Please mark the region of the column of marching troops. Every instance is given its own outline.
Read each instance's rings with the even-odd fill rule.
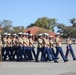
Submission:
[[[47,33],[39,34],[38,33],[38,38],[37,42],[38,41],[37,51],[36,53],[35,48],[32,38],[33,35],[31,34],[19,32],[18,34],[11,34],[13,35],[6,33],[4,33],[2,38],[0,35],[0,39],[3,41],[1,41],[2,51],[2,60],[5,61],[9,60],[10,61],[28,61],[35,60],[35,62],[44,61],[44,62],[51,61],[55,61],[53,62],[58,63],[58,59],[59,59],[58,55],[60,54],[64,62],[67,62],[68,60],[68,56],[69,52],[71,53],[73,60],[76,60],[76,58],[74,54],[74,52],[71,45],[71,39],[69,36],[67,39],[67,47],[66,47],[67,49],[65,55],[62,48],[61,40],[60,39],[60,35],[58,32],[56,35],[55,41],[56,45],[53,44],[53,40],[52,39],[53,37],[48,35]],[[56,51],[54,50],[56,47]],[[39,55],[41,54],[41,58]],[[40,57],[40,59],[38,58]]]

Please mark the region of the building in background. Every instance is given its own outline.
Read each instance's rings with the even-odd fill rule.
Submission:
[[[33,40],[36,41],[37,39],[37,35],[40,33],[48,33],[50,35],[48,36],[53,36],[53,40],[55,37],[56,33],[53,32],[49,30],[42,28],[41,28],[37,26],[31,26],[33,27],[26,28],[23,32],[31,34],[33,34]]]

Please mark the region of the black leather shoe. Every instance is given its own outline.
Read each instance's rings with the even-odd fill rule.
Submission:
[[[65,62],[69,61],[67,60],[63,61]]]
[[[73,59],[74,62],[76,59]]]
[[[40,62],[37,60],[35,60],[35,62]]]
[[[58,61],[54,61],[54,63],[60,63]]]

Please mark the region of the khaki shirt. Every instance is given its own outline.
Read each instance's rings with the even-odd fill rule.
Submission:
[[[31,39],[29,39],[29,44],[32,48],[34,45],[33,44],[33,40]]]
[[[14,47],[17,47],[18,45],[18,40],[15,38],[13,38],[12,41]]]
[[[67,42],[67,44],[71,44],[71,41],[68,37]]]
[[[60,38],[57,37],[55,40],[56,44],[57,47],[61,47],[61,43]]]
[[[18,38],[19,46],[23,46],[23,39],[20,37]]]
[[[49,40],[50,47],[53,48],[53,40],[51,40],[53,39]]]
[[[44,47],[49,47],[49,40],[44,38],[43,41]]]
[[[9,47],[12,46],[12,39],[10,38],[7,39],[8,45]]]
[[[25,46],[29,46],[29,39],[27,38],[23,38],[23,45]]]
[[[43,40],[39,38],[38,41],[38,48],[42,48],[43,46]]]
[[[3,47],[7,47],[7,42],[8,42],[7,38],[3,38]]]
[[[0,39],[0,46],[3,47],[2,41]]]

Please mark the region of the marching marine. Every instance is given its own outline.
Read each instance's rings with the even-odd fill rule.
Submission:
[[[9,56],[9,60],[12,61],[13,52],[12,47],[12,38],[10,32],[7,37],[7,50],[9,51],[9,55],[7,56]]]
[[[17,34],[13,34],[12,37],[12,46],[13,54],[12,58],[13,60],[17,60],[18,56],[18,38]],[[16,59],[15,57],[16,55]]]
[[[22,32],[19,32],[18,35],[19,36],[18,39],[19,46],[18,47],[18,56],[17,61],[22,61],[23,59],[22,54],[23,56],[23,41],[22,36]]]
[[[29,48],[33,54],[36,62],[37,60],[37,59],[34,48],[36,47],[34,46],[32,38],[33,34],[29,34]]]
[[[5,62],[7,59],[8,54],[9,56],[9,52],[7,48],[8,44],[8,40],[7,39],[8,33],[4,33],[3,36],[3,44],[2,53],[2,57]]]
[[[53,43],[53,37],[51,36],[49,36],[49,41],[50,47],[55,58],[55,53],[54,49],[55,47]]]
[[[73,51],[71,43],[72,43],[71,38],[72,37],[68,37],[67,40],[67,47],[65,48],[67,48],[65,57],[68,59],[68,57],[69,51],[71,53],[73,60],[76,60],[76,58],[74,54],[74,51]]]
[[[44,52],[43,45],[43,41],[42,34],[38,34],[38,40],[37,53],[37,61],[38,63],[38,58],[41,51],[41,61],[45,61],[44,56]]]
[[[45,33],[43,35],[43,43],[44,51],[44,55],[45,61],[49,60],[50,62],[52,60],[50,55],[49,44],[48,35],[49,34]],[[47,58],[46,56],[47,54]]]
[[[64,62],[67,62],[68,61],[64,55],[62,48],[62,46],[60,38],[60,33],[58,33],[57,32],[55,41],[56,43],[56,61],[60,52],[61,57],[63,58]]]

